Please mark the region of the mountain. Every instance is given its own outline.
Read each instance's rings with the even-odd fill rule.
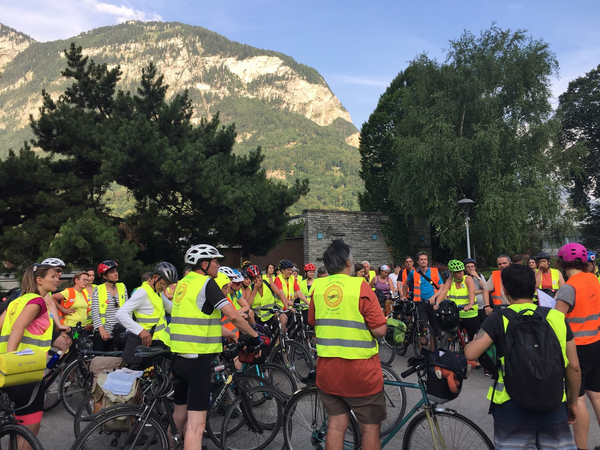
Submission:
[[[120,66],[123,73],[119,88],[125,90],[135,90],[143,68],[153,61],[169,86],[169,96],[187,89],[195,109],[194,122],[219,112],[223,123],[235,123],[238,136],[235,151],[241,153],[261,145],[265,155],[264,166],[269,176],[291,184],[296,178],[309,178],[311,191],[290,213],[296,213],[305,208],[358,209],[357,194],[363,188],[359,175],[358,131],[351,121],[350,115],[330,89],[323,77],[314,69],[299,63],[289,56],[274,51],[264,50],[235,42],[204,28],[177,23],[129,21],[123,24],[95,29],[69,39],[40,43],[17,31],[0,24],[0,157],[6,156],[9,148],[19,149],[24,141],[33,137],[29,127],[29,114],[36,115],[41,104],[41,92],[43,88],[54,97],[58,97],[70,83],[59,75],[65,66],[64,51],[73,41],[96,62]]]

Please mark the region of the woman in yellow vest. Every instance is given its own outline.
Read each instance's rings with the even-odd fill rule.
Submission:
[[[550,267],[550,261],[551,257],[548,253],[542,252],[536,256],[538,269],[536,275],[536,282],[537,288],[543,291],[552,297],[555,296],[559,288],[563,286],[565,283],[562,273],[558,270]]]
[[[43,297],[57,288],[59,280],[59,275],[51,266],[34,264],[25,271],[21,285],[21,296],[12,301],[0,318],[0,353],[19,351],[27,349],[49,351],[52,341],[52,320]],[[39,430],[42,415],[44,400],[44,386],[42,382],[38,389],[37,394],[30,405],[23,409],[18,411],[17,420],[37,434]],[[32,383],[13,387],[3,388],[17,408],[23,407],[29,403],[37,383]]]
[[[480,326],[480,322],[478,316],[478,306],[475,301],[475,285],[473,280],[470,276],[465,276],[465,267],[463,262],[458,260],[452,260],[447,264],[452,276],[447,279],[443,287],[443,291],[436,301],[438,305],[445,298],[453,302],[458,306],[464,308],[459,312],[460,322],[460,326],[465,329],[468,335],[469,341],[473,339]]]
[[[305,278],[300,281],[299,284],[301,291],[308,300],[311,291],[312,285],[314,281],[316,272],[316,267],[313,263],[308,263],[304,265]]]
[[[276,268],[274,264],[267,264],[266,269],[265,267],[265,272],[262,276],[263,280],[265,280],[269,282],[269,284],[273,284],[275,279],[277,275],[275,272]]]
[[[256,321],[260,323],[266,323],[273,324],[274,318],[274,314],[265,309],[276,307],[283,309],[287,309],[291,304],[286,300],[282,301],[279,297],[286,298],[281,291],[273,284],[272,286],[262,279],[261,275],[261,271],[259,267],[255,265],[251,265],[245,270],[253,284],[251,292],[247,298],[247,302],[254,312]],[[282,324],[285,325],[286,321],[285,315],[282,315]]]
[[[84,327],[87,322],[90,305],[89,305],[87,289],[85,289],[88,283],[88,274],[84,271],[76,273],[73,277],[73,287],[64,289],[62,292],[53,294],[52,298],[61,314],[61,323],[68,325],[70,327],[74,327],[80,322]]]

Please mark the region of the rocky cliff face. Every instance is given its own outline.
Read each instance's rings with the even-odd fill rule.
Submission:
[[[4,25],[0,24],[0,73],[4,70],[5,66],[9,63],[21,52],[27,48],[36,41],[24,34]]]

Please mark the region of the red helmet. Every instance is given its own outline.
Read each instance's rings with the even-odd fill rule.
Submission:
[[[97,274],[102,275],[112,269],[118,267],[118,265],[115,261],[111,260],[105,260],[99,265],[97,269]]]
[[[310,263],[306,264],[305,263],[304,270],[305,272],[310,271],[314,271],[316,270],[316,266],[314,264]]]
[[[261,270],[257,265],[253,265],[253,264],[246,267],[246,271],[248,275],[250,278],[254,278],[260,276],[261,274]]]

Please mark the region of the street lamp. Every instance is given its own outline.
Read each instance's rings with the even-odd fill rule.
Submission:
[[[463,199],[457,202],[463,209],[466,221],[467,248],[467,258],[471,258],[470,242],[469,227],[469,218],[470,206],[476,202],[470,199]]]

